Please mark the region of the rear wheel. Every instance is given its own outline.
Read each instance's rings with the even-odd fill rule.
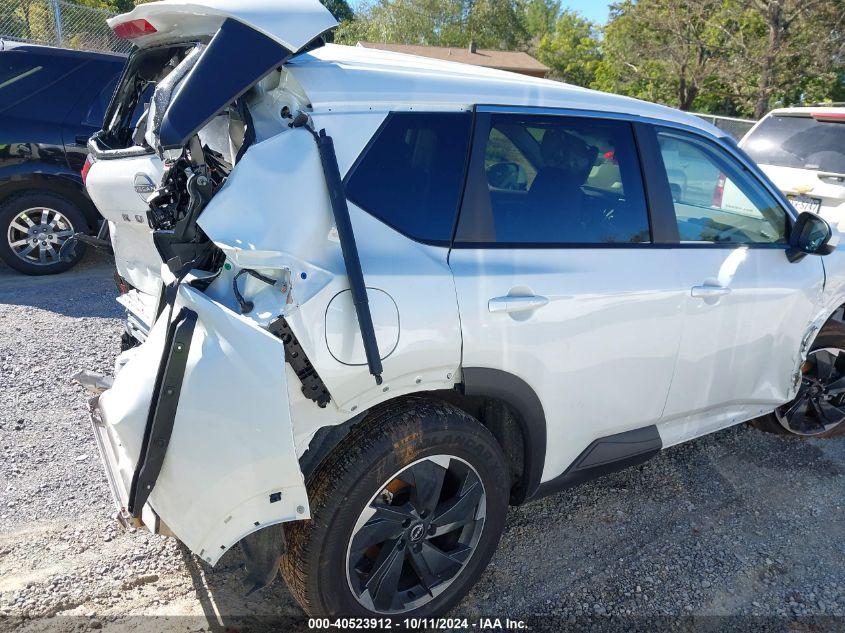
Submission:
[[[801,368],[802,378],[798,393],[795,399],[777,409],[771,414],[753,421],[753,425],[765,431],[789,435],[824,438],[845,435],[845,325],[837,321],[828,321],[818,334]]]
[[[282,561],[281,572],[295,597],[310,616],[426,617],[441,614],[453,606],[467,593],[485,568],[496,547],[503,528],[509,492],[506,461],[494,437],[473,418],[451,406],[416,398],[377,409],[318,467],[308,483],[312,520],[287,525],[288,550]]]
[[[20,272],[31,275],[43,275],[63,272],[75,265],[84,256],[85,244],[77,245],[75,256],[71,262],[61,261],[59,257],[60,248],[76,231],[85,232],[88,228],[86,220],[77,206],[65,198],[52,192],[37,190],[18,194],[4,201],[0,206],[0,256],[6,264]]]

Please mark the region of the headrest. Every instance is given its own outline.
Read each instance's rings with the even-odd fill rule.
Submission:
[[[575,135],[559,128],[548,128],[545,133],[541,142],[541,155],[544,165],[548,167],[558,167],[566,169],[576,168],[583,169],[584,162],[592,168],[595,162],[598,152],[596,147],[588,144]]]

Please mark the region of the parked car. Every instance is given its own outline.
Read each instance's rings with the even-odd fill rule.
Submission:
[[[845,219],[845,107],[816,106],[775,109],[764,117],[743,137],[740,145],[761,167],[769,177],[787,196],[797,211],[808,211],[819,214],[830,222],[837,225]]]
[[[520,504],[647,459],[668,447],[744,421],[784,434],[827,436],[845,433],[845,328],[828,319],[845,301],[845,265],[824,219],[796,211],[759,168],[723,132],[686,113],[645,102],[509,73],[368,49],[324,44],[321,37],[336,24],[318,0],[172,0],[141,5],[109,24],[138,45],[106,115],[107,125],[91,139],[87,190],[110,224],[127,326],[114,378],[83,372],[78,379],[98,396],[91,401],[93,426],[122,523],[176,536],[210,566],[240,541],[252,587],[262,587],[280,572],[309,615],[403,618],[441,614],[456,604],[483,572],[500,538],[508,504]],[[749,201],[743,215],[730,212],[706,197],[678,198],[674,173],[687,177],[687,186],[704,177],[704,164],[724,175]],[[134,127],[129,116],[149,86],[155,86],[150,108]]]
[[[125,56],[71,50],[5,42],[0,47],[0,239],[0,258],[10,266],[23,273],[35,275],[59,273],[72,267],[84,254],[85,244],[80,244],[70,261],[61,261],[59,251],[63,243],[76,232],[97,233],[102,219],[86,194],[80,173],[85,162],[88,138],[102,127],[103,116],[125,62]]]

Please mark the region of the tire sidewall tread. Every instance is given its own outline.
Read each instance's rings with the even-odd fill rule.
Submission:
[[[772,413],[750,421],[751,425],[759,430],[796,439],[827,439],[845,435],[845,421],[827,431],[816,435],[808,436],[793,433],[784,428],[774,413]],[[810,347],[808,353],[826,347],[833,347],[845,350],[845,323],[830,319],[826,322],[819,331]]]
[[[307,482],[312,520],[286,524],[288,552],[282,557],[281,572],[293,595],[310,616],[390,617],[369,612],[354,599],[348,587],[346,573],[346,549],[352,529],[364,505],[393,474],[420,458],[445,452],[470,462],[481,477],[487,493],[484,532],[472,556],[448,590],[420,608],[397,617],[424,617],[444,612],[456,604],[474,584],[485,568],[496,547],[503,528],[510,488],[505,458],[493,435],[475,419],[453,406],[423,398],[409,398],[375,408],[366,419],[354,427],[343,441],[317,466]]]

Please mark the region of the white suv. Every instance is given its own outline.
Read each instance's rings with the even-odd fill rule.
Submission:
[[[843,432],[845,332],[828,318],[845,302],[845,269],[832,248],[828,224],[813,214],[796,215],[783,195],[720,131],[693,116],[649,103],[502,72],[321,42],[334,21],[318,0],[172,0],[141,5],[111,25],[138,45],[107,114],[105,128],[92,139],[86,187],[110,226],[127,325],[115,377],[80,376],[95,393],[91,417],[122,522],[175,536],[211,566],[240,541],[253,587],[263,586],[280,572],[309,615],[427,616],[444,612],[464,595],[486,567],[501,534],[507,508],[644,460],[669,446],[760,416],[759,425],[783,433],[829,435]],[[741,213],[713,199],[720,177],[745,195]],[[150,105],[134,128],[130,123],[147,96]]]
[[[820,215],[837,226],[845,219],[845,107],[826,106],[778,108],[763,117],[741,140],[740,145],[760,166],[769,177],[787,196],[798,211],[810,211]]]

